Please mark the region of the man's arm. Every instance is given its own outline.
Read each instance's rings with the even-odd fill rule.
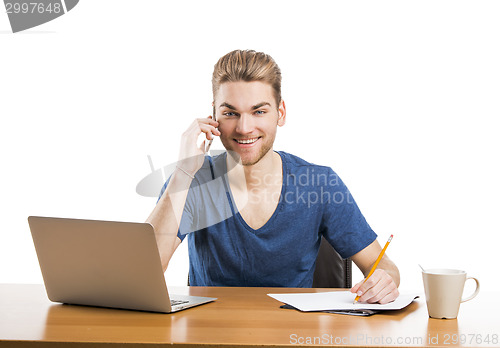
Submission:
[[[198,136],[202,133],[206,133],[206,138],[210,140],[216,135],[220,135],[220,133],[216,128],[219,124],[210,117],[195,120],[187,130],[183,134],[181,138],[181,147],[177,167],[172,175],[165,191],[152,212],[146,221],[153,225],[164,273],[174,252],[181,242],[177,235],[190,186],[196,172],[200,169],[204,162],[205,142],[203,142],[199,148],[197,145]]]
[[[187,195],[192,179],[192,178],[177,169],[172,175],[165,191],[159,200],[154,209],[146,221],[153,225],[163,271],[164,273],[173,254],[181,242],[177,235]]]
[[[400,277],[398,268],[389,258],[386,253],[379,263],[375,271],[365,283],[364,279],[352,287],[351,292],[356,293],[361,296],[359,300],[361,302],[376,303],[387,303],[396,299],[399,295],[398,287],[400,282]],[[351,258],[366,277],[370,271],[372,267],[379,255],[382,249],[377,240],[353,256]]]

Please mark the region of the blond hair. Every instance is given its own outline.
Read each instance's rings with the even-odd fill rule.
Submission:
[[[212,79],[212,87],[214,100],[217,92],[221,84],[228,82],[247,81],[245,82],[260,81],[270,84],[273,89],[277,107],[279,107],[281,99],[281,73],[280,69],[272,57],[262,52],[257,52],[253,50],[235,50],[220,58],[218,62],[215,64]]]

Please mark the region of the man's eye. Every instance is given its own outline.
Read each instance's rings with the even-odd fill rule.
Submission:
[[[263,110],[258,110],[254,113],[260,115],[266,114],[265,113],[265,111]]]
[[[223,115],[226,116],[235,116],[235,113],[233,112],[224,112]]]

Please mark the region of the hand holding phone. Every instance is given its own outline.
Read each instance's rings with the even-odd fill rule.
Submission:
[[[213,142],[214,138],[212,138],[208,143],[205,150],[205,154],[208,154],[211,146]],[[214,121],[216,121],[215,114],[215,105],[213,108],[213,115],[212,117]]]

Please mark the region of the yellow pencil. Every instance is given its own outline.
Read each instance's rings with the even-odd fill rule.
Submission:
[[[368,279],[373,273],[378,265],[384,254],[387,248],[393,237],[392,233],[379,255],[368,275],[365,279],[363,283],[367,281]],[[361,297],[357,295],[353,303],[355,304],[359,299]]]

